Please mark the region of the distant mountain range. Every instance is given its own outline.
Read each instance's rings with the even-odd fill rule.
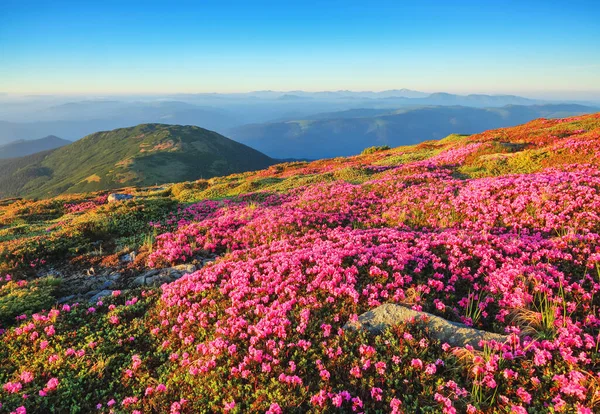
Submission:
[[[477,108],[458,106],[407,107],[393,110],[369,108],[314,114],[303,119],[247,125],[231,130],[234,141],[214,132],[195,126],[168,125],[155,123],[94,133],[72,143],[53,136],[37,140],[17,142],[0,147],[0,152],[12,156],[39,149],[44,151],[21,157],[0,159],[0,197],[19,196],[43,197],[67,192],[83,192],[193,180],[265,168],[284,159],[314,159],[358,154],[366,147],[381,145],[397,146],[414,144],[426,140],[439,139],[454,133],[469,134],[491,129],[521,124],[536,118],[553,118],[600,112],[600,108],[566,105],[510,105],[500,108]]]
[[[28,140],[19,140],[0,146],[0,159],[21,157],[43,151],[45,151],[61,147],[72,143],[71,141],[65,140],[55,136],[51,135],[40,139]]]
[[[229,135],[236,140],[251,146],[275,158],[318,158],[342,156],[357,154],[366,147],[377,145],[388,145],[392,147],[412,144],[427,140],[442,138],[452,133],[469,134],[480,132],[485,130],[517,125],[540,117],[551,118],[563,117],[587,113],[600,112],[599,108],[565,104],[563,105],[510,105],[499,108],[476,108],[460,106],[437,106],[400,109],[391,111],[387,109],[354,109],[346,111],[313,115],[303,119],[242,126],[231,130]]]
[[[316,113],[337,112],[358,108],[385,110],[433,105],[438,106],[501,107],[507,105],[529,105],[547,103],[542,101],[510,95],[460,95],[445,93],[427,93],[405,89],[394,89],[380,92],[364,91],[327,91],[317,92],[295,91],[259,91],[235,94],[181,94],[166,96],[124,96],[75,100],[71,97],[20,97],[0,96],[0,145],[17,140],[52,135],[71,140],[76,140],[96,131],[127,127],[144,123],[195,125],[222,133],[246,124],[272,122],[279,120],[303,119]]]
[[[104,130],[110,130],[145,123],[155,123],[193,125],[199,125],[212,130],[223,130],[244,122],[244,118],[238,120],[236,116],[226,110],[174,101],[146,102],[127,102],[94,100],[90,101],[73,102],[52,106],[36,112],[27,118],[36,119],[36,122],[18,122],[0,121],[0,145],[14,140],[29,139],[33,136],[42,136],[51,134],[75,140],[94,132]]]
[[[292,96],[304,98],[319,99],[346,99],[350,98],[354,99],[358,98],[379,99],[394,97],[411,98],[423,98],[429,96],[429,93],[422,92],[403,88],[404,89],[394,89],[377,92],[373,91],[354,91],[346,90],[309,92],[300,90],[288,91],[256,91],[243,94],[226,94],[223,96],[234,96],[236,97],[251,96],[262,99],[279,99],[284,96],[288,97]]]
[[[429,93],[406,89],[393,89],[378,92],[370,91],[354,91],[346,90],[309,92],[300,90],[290,91],[258,91],[243,93],[224,94],[204,93],[185,95],[175,95],[174,99],[204,99],[223,100],[232,99],[241,100],[245,99],[276,100],[310,99],[317,100],[375,100],[398,99],[410,100],[419,99],[428,104],[443,102],[454,102],[454,104],[464,104],[468,102],[479,103],[487,105],[494,104],[502,105],[511,104],[530,104],[542,101],[511,95],[492,95],[480,94],[460,95],[441,92]]]
[[[95,133],[64,147],[19,158],[0,160],[0,197],[17,196],[46,196],[69,192],[83,192],[117,188],[133,185],[148,185],[193,180],[265,168],[277,162],[253,149],[208,130],[193,126],[154,124],[144,124],[133,127]]]

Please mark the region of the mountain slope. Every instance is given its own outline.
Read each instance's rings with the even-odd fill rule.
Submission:
[[[4,200],[0,202],[0,391],[3,412],[111,412],[200,413],[352,413],[551,413],[599,413],[600,323],[597,316],[600,303],[600,114],[555,120],[541,119],[519,126],[390,149],[370,148],[359,156],[275,165],[265,170],[173,185],[161,192],[146,188],[130,189],[135,198],[125,203],[108,203],[105,194],[76,194],[41,200]]]
[[[210,131],[198,127],[156,124],[144,124],[139,126],[95,133],[65,147],[44,153],[17,159],[0,161],[0,196],[22,195],[31,196],[45,196],[68,192],[80,192],[123,187],[133,185],[148,185],[210,177],[264,168],[274,163],[272,159],[257,151]]]
[[[0,159],[21,157],[40,152],[55,149],[69,144],[72,142],[52,135],[40,139],[32,140],[19,140],[0,146]]]
[[[318,158],[353,155],[358,153],[365,147],[377,145],[399,146],[413,144],[426,140],[442,138],[452,133],[467,134],[477,133],[489,129],[518,125],[540,117],[553,118],[594,112],[599,109],[577,105],[535,105],[529,106],[509,105],[501,108],[488,108],[484,109],[458,106],[442,106],[410,108],[393,111],[382,109],[358,109],[336,113],[318,114],[306,119],[272,123],[248,125],[233,129],[229,134],[235,139],[276,158]]]

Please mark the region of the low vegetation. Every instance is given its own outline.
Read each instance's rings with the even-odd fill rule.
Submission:
[[[264,170],[157,187],[127,189],[134,199],[110,204],[104,193],[69,195],[39,201],[10,199],[0,206],[0,321],[5,329],[0,337],[0,403],[6,412],[36,413],[63,412],[137,413],[261,412],[528,413],[591,413],[600,411],[600,153],[600,114],[557,120],[537,120],[522,126],[390,149],[371,150],[354,157],[274,165]],[[59,281],[37,278],[45,271],[68,262],[99,269],[127,252],[136,252],[135,265],[142,270],[194,263],[211,254],[220,258],[170,284],[114,292],[92,303],[55,303]],[[424,323],[401,323],[379,335],[343,329],[361,314],[388,301],[480,329],[508,335],[507,342],[486,342],[480,348],[456,348],[436,340]]]

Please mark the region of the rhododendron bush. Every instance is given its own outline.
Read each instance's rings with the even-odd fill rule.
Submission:
[[[284,192],[252,194],[230,200],[207,200],[177,208],[167,217],[150,223],[158,234],[146,261],[149,267],[163,267],[191,261],[208,253],[219,254],[219,260],[158,289],[118,291],[96,303],[65,304],[24,318],[0,337],[0,402],[5,412],[159,412],[182,413],[213,412],[292,412],[591,413],[600,411],[600,169],[592,161],[549,166],[533,173],[470,178],[458,173],[470,159],[486,152],[485,134],[478,142],[448,148],[419,160],[381,165],[381,152],[372,153],[371,177],[357,185],[341,179],[299,187]],[[383,303],[395,303],[481,329],[506,335],[506,342],[481,343],[479,348],[454,348],[438,341],[423,321],[402,322],[379,335],[344,329],[346,323]],[[563,133],[564,151],[578,147],[572,135]],[[532,146],[549,143],[533,135]]]

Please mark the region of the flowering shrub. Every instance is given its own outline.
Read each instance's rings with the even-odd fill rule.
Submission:
[[[366,148],[362,151],[361,155],[365,155],[372,154],[377,152],[389,150],[390,148],[389,146],[385,145],[381,146],[374,146]]]
[[[60,280],[50,277],[39,279],[29,282],[24,280],[16,281],[12,280],[11,275],[7,275],[0,279],[0,329],[9,325],[14,324],[16,319],[20,319],[24,315],[30,316],[33,313],[44,309],[49,310],[54,304],[56,299],[55,292],[60,284]]]
[[[100,205],[106,204],[109,195],[103,195],[95,198],[89,201],[85,201],[77,203],[68,203],[63,206],[69,213],[79,213],[87,211],[95,208]]]

